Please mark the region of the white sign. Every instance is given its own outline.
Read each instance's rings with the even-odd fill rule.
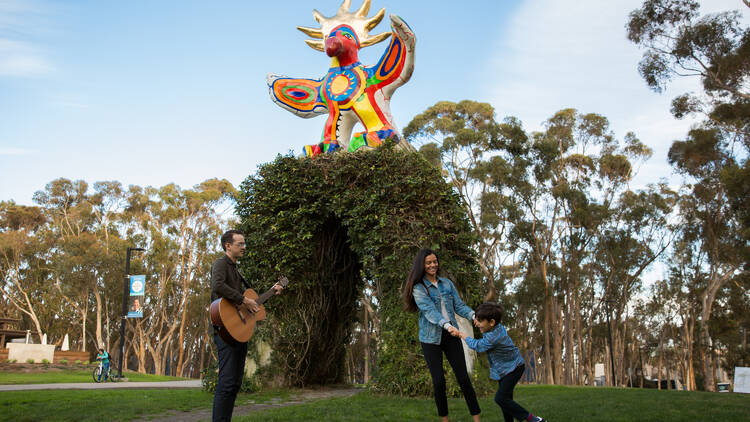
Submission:
[[[750,393],[750,368],[746,367],[735,367],[734,376],[734,393]]]
[[[604,365],[603,363],[599,363],[595,364],[595,377],[598,378],[605,376],[605,372]]]

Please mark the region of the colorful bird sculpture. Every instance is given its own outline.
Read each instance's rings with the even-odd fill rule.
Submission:
[[[390,15],[393,36],[388,47],[378,62],[372,66],[363,66],[357,57],[359,49],[381,42],[391,36],[390,32],[370,36],[369,31],[379,24],[385,14],[385,9],[381,9],[371,18],[367,18],[371,1],[365,0],[356,12],[350,13],[351,0],[345,0],[334,17],[327,18],[314,9],[312,13],[320,28],[296,27],[315,40],[306,40],[307,44],[314,49],[325,52],[331,59],[331,65],[324,77],[320,79],[292,78],[269,73],[267,81],[271,98],[276,104],[300,117],[309,118],[323,114],[328,115],[320,143],[304,147],[305,156],[312,157],[324,153],[331,153],[341,148],[351,151],[364,147],[377,147],[387,140],[392,140],[401,148],[413,148],[401,136],[394,124],[390,109],[390,100],[395,90],[410,79],[414,65],[415,36],[409,26],[398,16]],[[364,126],[364,131],[352,134],[353,127],[359,122]]]

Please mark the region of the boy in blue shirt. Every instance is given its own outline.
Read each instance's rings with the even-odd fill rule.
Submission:
[[[519,350],[510,339],[504,326],[500,324],[503,314],[503,309],[501,304],[487,302],[478,306],[475,311],[475,324],[483,334],[482,339],[475,339],[460,331],[455,334],[463,339],[469,348],[479,353],[486,351],[490,367],[490,378],[498,381],[499,387],[495,396],[495,401],[501,408],[506,422],[512,422],[514,418],[521,421],[540,422],[547,422],[543,418],[533,415],[513,400],[513,389],[523,375],[525,368],[525,364]]]
[[[95,360],[101,360],[103,366],[102,371],[99,375],[99,382],[103,373],[106,381],[108,377],[109,368],[110,364],[109,363],[110,356],[103,348],[99,348],[98,354]]]

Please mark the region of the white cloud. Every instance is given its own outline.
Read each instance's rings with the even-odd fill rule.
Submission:
[[[28,155],[34,153],[34,151],[32,150],[20,148],[12,148],[0,147],[0,156],[6,155],[7,156],[13,156]]]
[[[665,178],[676,189],[681,182],[667,162],[667,152],[673,140],[683,138],[696,119],[676,120],[669,112],[672,98],[681,93],[700,90],[698,78],[676,78],[664,93],[658,94],[649,90],[636,69],[643,53],[626,38],[626,25],[629,13],[642,5],[643,0],[526,0],[520,6],[492,50],[496,52],[486,75],[490,99],[500,118],[510,115],[520,118],[527,130],[540,130],[544,120],[562,108],[572,107],[587,113],[592,112],[601,114],[608,118],[615,133],[621,140],[627,131],[634,131],[639,139],[654,150],[654,156],[642,166],[630,188],[637,189]],[[747,9],[740,0],[714,0],[702,3],[701,14],[737,9],[744,13],[744,22],[748,21]],[[658,263],[644,277],[648,284],[661,277],[665,268]]]
[[[21,2],[10,0],[0,0],[0,76],[38,76],[51,72],[54,68],[47,59],[41,49],[29,40],[35,32],[40,31],[40,23],[36,18],[41,11],[34,2]]]
[[[493,49],[495,53],[487,76],[492,82],[489,87],[491,101],[500,116],[512,115],[521,119],[528,130],[539,130],[544,120],[562,108],[572,107],[586,113],[592,112],[601,114],[608,118],[616,135],[621,138],[629,131],[633,131],[643,142],[654,150],[654,157],[641,169],[648,175],[641,175],[634,182],[634,187],[672,177],[672,171],[666,161],[666,154],[673,140],[683,137],[694,120],[675,120],[669,112],[671,99],[680,93],[700,90],[698,78],[681,78],[673,81],[666,92],[659,94],[649,90],[636,69],[643,52],[627,40],[625,26],[630,12],[642,5],[642,0],[619,0],[615,2],[606,2],[599,0],[530,0],[522,3]],[[744,6],[737,0],[715,0],[709,8],[703,6],[701,13],[715,12]]]
[[[52,70],[52,66],[31,44],[23,42],[4,39],[0,38],[0,76],[33,76],[42,75],[48,73]]]

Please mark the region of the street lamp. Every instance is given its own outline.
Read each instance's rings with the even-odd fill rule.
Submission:
[[[613,345],[611,330],[610,314],[609,303],[614,303],[614,300],[604,300],[605,304],[607,316],[608,332],[609,341],[610,357],[611,363],[612,385],[616,386],[615,370],[614,366]]]
[[[129,290],[130,266],[131,252],[136,251],[143,251],[146,249],[140,248],[128,247],[126,255],[125,272],[123,291],[123,300],[121,322],[121,331],[120,350],[118,370],[118,374],[121,379],[122,375],[124,348],[125,324],[127,316],[127,305],[129,298]]]

